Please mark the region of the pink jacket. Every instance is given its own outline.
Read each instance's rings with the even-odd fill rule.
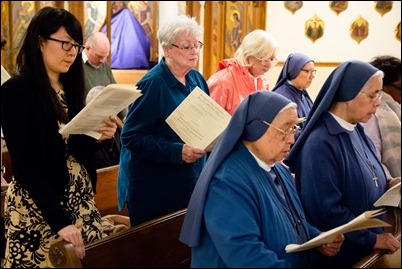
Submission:
[[[263,77],[254,77],[249,73],[247,68],[241,66],[237,60],[232,58],[233,59],[225,59],[220,61],[216,72],[207,81],[209,87],[211,99],[212,98],[229,113],[232,115],[240,103],[251,93],[257,90],[269,90],[268,81]]]

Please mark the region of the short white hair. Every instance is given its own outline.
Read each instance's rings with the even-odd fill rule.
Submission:
[[[101,91],[106,87],[104,86],[93,86],[95,87],[91,88],[86,97],[86,104],[87,104]]]

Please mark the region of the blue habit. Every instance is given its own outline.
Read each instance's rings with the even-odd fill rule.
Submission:
[[[285,245],[293,243],[300,244],[319,234],[318,230],[307,223],[290,173],[283,165],[277,162],[273,168],[283,183],[283,188],[290,201],[296,213],[294,216],[290,213],[285,201],[281,196],[268,172],[261,168],[245,146],[240,141],[238,144],[217,170],[210,183],[204,210],[204,222],[201,229],[201,238],[199,244],[192,248],[192,267],[204,268],[208,267],[273,268],[308,267],[310,258],[309,253],[317,250],[313,250],[285,254]],[[302,238],[295,228],[295,221],[301,221],[300,225],[308,239]]]

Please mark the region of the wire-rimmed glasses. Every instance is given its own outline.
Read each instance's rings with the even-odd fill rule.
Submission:
[[[256,59],[260,61],[264,66],[271,65],[269,66],[274,66],[278,63],[278,59],[274,56],[273,56],[268,59],[261,59],[256,57]]]
[[[283,134],[283,138],[281,139],[285,140],[291,135],[293,135],[297,133],[300,129],[300,125],[299,127],[297,124],[295,124],[286,131],[283,130],[276,126],[271,124],[264,120],[260,119],[257,118],[257,119],[252,120],[248,123],[250,123],[255,120],[257,120],[273,128]],[[306,119],[304,117],[303,120],[298,121],[298,124],[302,122]]]
[[[175,47],[184,51],[189,52],[193,49],[194,49],[198,50],[202,48],[204,44],[202,42],[198,41],[197,42],[196,44],[191,44],[187,42],[181,43],[183,44],[177,45],[172,43],[171,46]]]
[[[379,91],[378,91],[372,94],[367,93],[363,91],[359,91],[362,93],[370,97],[372,102],[373,102],[377,101],[381,99],[383,95],[383,91],[381,90]]]
[[[306,72],[309,76],[314,75],[315,75],[317,70],[313,69],[310,70],[306,69],[302,69],[300,70]]]

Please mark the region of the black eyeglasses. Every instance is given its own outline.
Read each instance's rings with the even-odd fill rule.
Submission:
[[[51,40],[53,41],[60,42],[62,45],[62,49],[66,51],[69,51],[74,47],[77,54],[81,54],[82,52],[85,48],[85,46],[78,44],[74,44],[68,41],[59,40],[54,38],[48,37],[47,40]]]
[[[312,74],[315,75],[317,70],[312,70],[302,69],[300,70],[306,72],[310,77]]]
[[[171,46],[178,48],[187,52],[189,52],[193,49],[195,49],[197,50],[202,48],[204,44],[202,42],[198,41],[196,44],[192,45],[189,43],[184,43],[179,46],[175,44],[171,44]]]

